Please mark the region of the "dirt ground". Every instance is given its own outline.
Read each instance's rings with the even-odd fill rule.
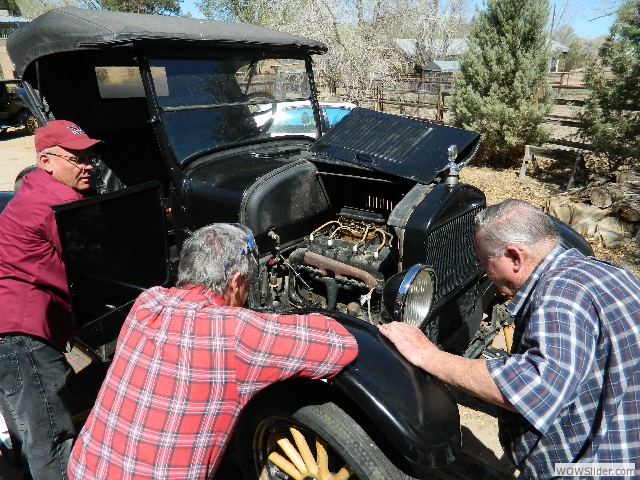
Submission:
[[[512,478],[514,473],[499,444],[497,433],[497,408],[483,403],[461,393],[456,393],[460,409],[464,452],[477,459],[504,473],[504,478]],[[494,204],[508,198],[519,198],[541,206],[548,197],[560,191],[558,183],[527,178],[523,183],[518,181],[519,168],[496,169],[469,165],[461,173],[461,180],[476,186],[485,192],[488,204]],[[24,135],[21,130],[11,130],[4,134],[0,134],[0,190],[12,190],[16,175],[24,168],[33,164],[35,160],[35,154],[32,136]],[[638,262],[638,245],[620,248],[610,251],[593,244],[596,255],[613,261],[629,268],[638,276],[640,270]],[[19,478],[17,472],[0,457],[0,480],[15,480]],[[469,472],[469,479],[481,478],[476,472]]]

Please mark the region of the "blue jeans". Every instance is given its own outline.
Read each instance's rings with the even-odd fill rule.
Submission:
[[[9,427],[12,437],[22,443],[22,459],[33,480],[67,480],[67,466],[75,434],[75,430],[67,400],[67,383],[72,371],[63,353],[36,338],[17,334],[0,335],[0,407]],[[19,431],[11,431],[11,425]]]

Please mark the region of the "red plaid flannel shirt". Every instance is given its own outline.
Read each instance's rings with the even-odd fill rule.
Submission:
[[[318,314],[278,316],[258,313],[246,309],[226,307],[220,298],[197,289],[185,289],[155,287],[143,293],[137,300],[121,331],[115,355],[94,407],[74,446],[68,470],[70,479],[201,479],[215,471],[241,409],[261,389],[275,382],[293,377],[325,378],[334,375],[356,358],[357,342],[338,322]]]

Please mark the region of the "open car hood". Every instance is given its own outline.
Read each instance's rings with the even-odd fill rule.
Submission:
[[[361,108],[356,108],[319,140],[311,146],[311,150],[316,156],[315,160],[331,163],[352,165],[409,179],[422,183],[429,183],[436,177],[450,168],[449,147],[455,145],[458,153],[454,160],[459,169],[471,160],[479,147],[480,135],[476,132],[431,123],[424,121],[392,115]]]

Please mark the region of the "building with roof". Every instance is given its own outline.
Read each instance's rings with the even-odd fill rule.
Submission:
[[[460,56],[468,50],[468,40],[464,38],[435,39],[431,42],[424,42],[422,46],[423,53],[419,52],[418,43],[415,39],[401,38],[403,39],[396,39],[396,45],[399,50],[406,61],[407,71],[419,70],[435,72],[443,65],[436,65],[448,61],[457,61]],[[569,47],[552,40],[550,46],[552,57],[549,68],[549,72],[557,72],[562,66],[562,60],[569,51]],[[425,63],[421,60],[427,52],[434,61]]]
[[[459,69],[459,61],[455,60],[435,60],[430,62],[423,67],[423,72],[442,73],[453,73]]]

